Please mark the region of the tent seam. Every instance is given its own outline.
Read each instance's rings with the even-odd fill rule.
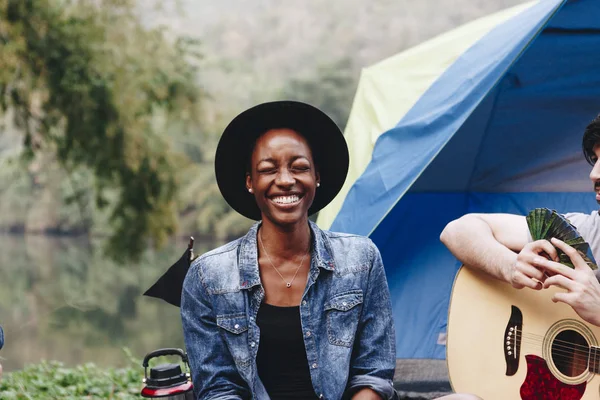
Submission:
[[[479,163],[480,158],[482,153],[482,144],[489,133],[489,129],[492,122],[492,120],[496,113],[495,108],[499,97],[502,92],[503,93],[498,81],[498,90],[494,98],[492,106],[491,104],[490,114],[482,135],[479,146],[467,184],[466,192],[470,192],[473,177],[476,167]],[[519,54],[511,65],[500,80],[501,81],[504,79],[516,61],[519,58],[520,54]]]

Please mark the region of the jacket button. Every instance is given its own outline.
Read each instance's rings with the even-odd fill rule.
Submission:
[[[255,342],[251,342],[250,345],[253,349],[255,346]]]
[[[320,394],[319,397],[321,399],[325,398],[324,397],[323,394]]]
[[[303,300],[302,303],[303,306],[306,306],[307,304],[306,300]]]
[[[310,337],[311,336],[311,332],[309,331],[307,331],[306,334],[307,337]]]
[[[239,329],[239,324],[235,324],[234,327],[235,329]]]
[[[315,363],[313,363],[312,366],[313,369],[317,368],[317,364]]]

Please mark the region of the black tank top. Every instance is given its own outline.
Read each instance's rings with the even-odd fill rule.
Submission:
[[[312,386],[301,326],[299,307],[281,307],[262,303],[257,314],[257,324],[260,329],[260,336],[259,349],[257,355],[257,362],[258,374],[272,400],[295,399],[318,399]]]

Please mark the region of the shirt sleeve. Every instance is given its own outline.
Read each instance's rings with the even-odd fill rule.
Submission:
[[[233,358],[219,330],[209,297],[200,279],[199,264],[194,264],[187,273],[183,286],[181,302],[181,311],[184,339],[190,365],[191,373],[195,394],[198,400],[203,399],[236,400],[247,399],[251,397],[246,384],[237,371]]]
[[[582,237],[589,245],[596,262],[600,261],[600,216],[598,215],[598,211],[594,211],[590,214],[578,213],[567,213],[563,215],[575,226]],[[600,270],[596,270],[595,273],[600,282]]]
[[[576,227],[578,231],[587,242],[589,240],[590,230],[592,215],[581,213],[567,213],[563,215],[570,223]]]
[[[369,388],[375,391],[384,399],[396,399],[397,395],[394,389],[392,380],[394,375],[396,358],[395,341],[395,330],[392,315],[390,294],[380,253],[376,246],[370,240],[370,250],[372,254],[372,266],[369,275],[363,309],[351,358],[349,383],[343,398],[348,399],[361,388]]]

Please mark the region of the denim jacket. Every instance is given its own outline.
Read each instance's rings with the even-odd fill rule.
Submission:
[[[310,221],[313,238],[312,254],[309,275],[300,305],[301,323],[312,384],[318,398],[338,400],[349,397],[359,389],[366,387],[373,389],[384,399],[396,398],[392,383],[395,366],[395,336],[389,292],[380,253],[369,238],[325,231]],[[181,306],[184,336],[190,364],[195,393],[198,399],[270,399],[258,376],[256,362],[260,333],[256,321],[257,312],[264,297],[264,290],[261,284],[257,259],[257,233],[260,223],[256,223],[244,237],[209,252],[196,259],[190,268],[184,281]]]

